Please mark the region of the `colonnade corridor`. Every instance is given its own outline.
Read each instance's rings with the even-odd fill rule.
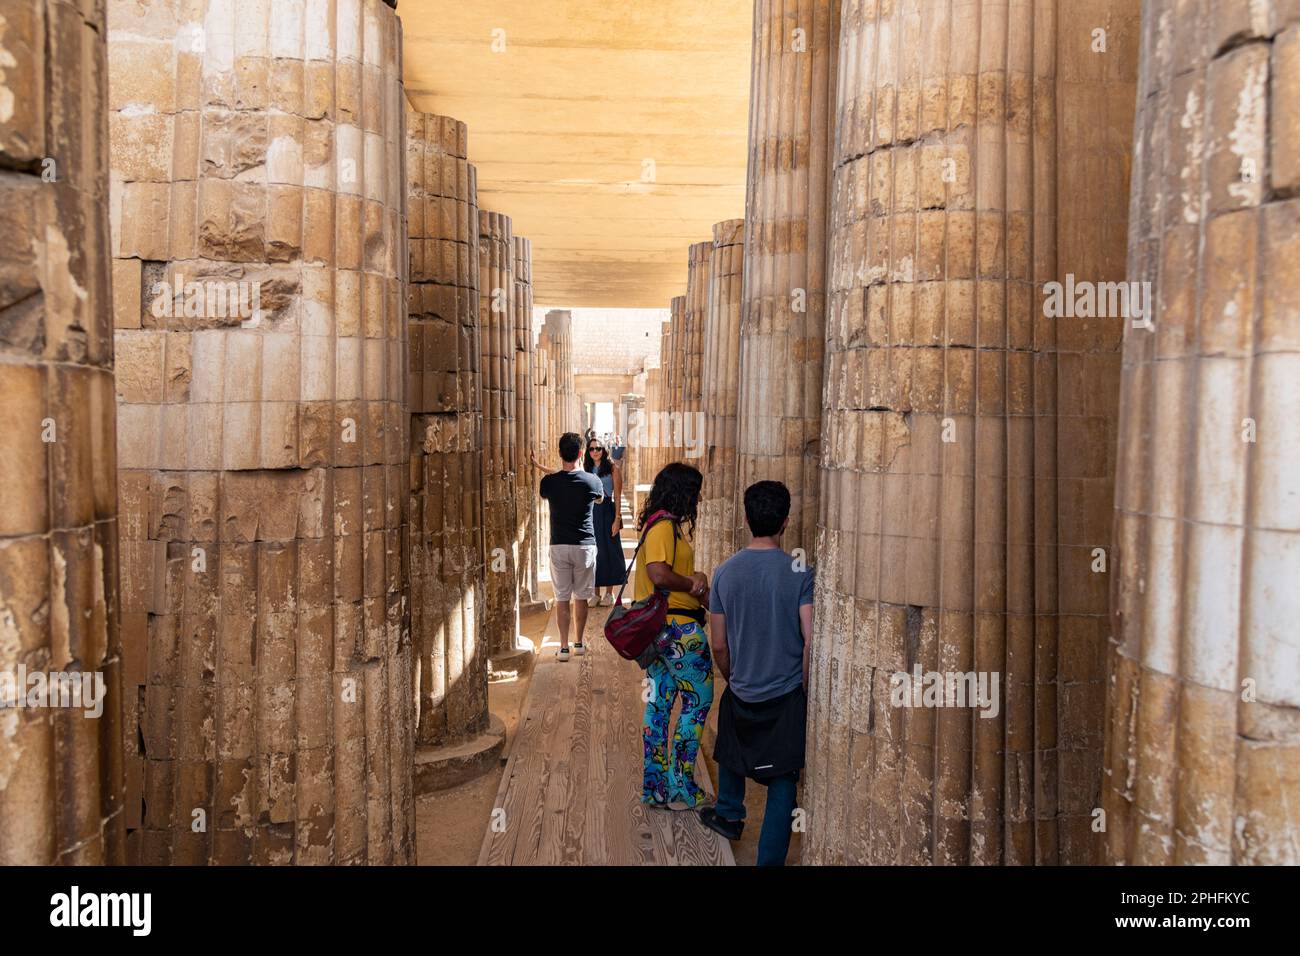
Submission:
[[[1084,930],[1152,916],[1159,926],[1235,928],[1277,905],[1268,873],[1300,859],[1300,0],[0,0],[0,866],[43,867],[13,881],[52,929],[146,918],[108,898],[121,871],[157,895],[160,935],[225,867],[242,867],[256,899],[292,898],[301,924],[333,899],[383,899],[469,922],[458,901],[530,899],[509,867],[589,866],[583,886],[623,897],[610,867],[708,865],[726,887],[749,865],[785,865],[810,884],[832,868],[871,868],[851,890],[911,926],[961,910],[980,927],[1007,897]],[[638,667],[604,630],[646,519],[674,532],[622,605],[664,599]],[[594,589],[580,655],[561,655],[557,591]],[[445,867],[486,889],[438,895],[398,875],[414,865]],[[779,912],[756,896],[718,913],[754,922]],[[244,925],[238,905],[213,930],[213,943]],[[315,883],[315,867],[340,867],[332,896]],[[328,924],[277,929],[302,946]],[[667,770],[656,744],[670,695]]]

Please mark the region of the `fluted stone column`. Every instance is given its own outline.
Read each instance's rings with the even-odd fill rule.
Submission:
[[[1295,864],[1300,862],[1300,656],[1296,648],[1300,571],[1300,310],[1300,120],[1300,9],[1294,3],[1193,4],[1151,0],[1142,6],[1142,59],[1129,238],[1129,278],[1151,285],[1152,325],[1125,327],[1122,382],[1105,794],[1107,859],[1130,864]]]
[[[707,318],[704,333],[704,361],[702,383],[703,436],[705,456],[700,464],[705,476],[700,507],[700,530],[696,568],[710,573],[735,550],[733,519],[735,513],[736,471],[735,447],[743,265],[743,220],[727,220],[714,225],[710,271]]]
[[[488,713],[487,651],[481,632],[485,589],[482,420],[480,370],[478,215],[475,167],[467,162],[467,126],[451,118],[407,110],[410,387],[410,557],[412,634],[416,652],[417,725],[415,741],[415,788],[420,793],[453,785],[493,767],[504,744],[504,725]]]
[[[712,240],[693,244],[689,248],[687,290],[683,308],[685,339],[684,346],[682,407],[683,417],[683,455],[688,462],[703,469],[705,450],[705,432],[703,423],[702,394],[705,328],[708,317],[712,252]]]
[[[749,135],[749,178],[746,201],[737,452],[736,545],[749,543],[740,503],[747,485],[765,479],[784,481],[792,495],[791,515],[782,546],[814,554],[821,427],[825,302],[827,190],[840,11],[840,0],[755,0]]]
[[[654,444],[655,465],[651,470],[649,484],[653,484],[654,478],[671,459],[672,450],[672,414],[669,400],[673,361],[672,354],[673,341],[672,334],[672,318],[661,325],[660,358],[661,362],[655,416],[650,422],[650,437]]]
[[[414,706],[405,540],[409,489],[406,310],[405,138],[400,23],[382,0],[298,4],[114,0],[109,4],[113,238],[122,563],[129,856],[144,863],[404,863],[413,861],[412,753]]]
[[[636,484],[643,480],[642,449],[630,445],[629,436],[632,423],[641,421],[644,417],[646,405],[646,395],[634,393],[628,393],[620,396],[621,413],[619,431],[622,437],[624,447],[621,463],[624,493],[630,503],[633,499],[633,491]]]
[[[655,438],[655,429],[659,414],[659,405],[661,396],[663,368],[654,368],[647,371],[646,402],[630,424],[627,439],[629,446],[636,445],[638,465],[638,481],[643,484],[650,484],[657,471],[659,452]]]
[[[582,419],[574,382],[572,334],[572,313],[567,310],[549,310],[544,321],[544,329],[550,348],[554,365],[556,401],[556,417],[552,424],[552,435],[547,448],[552,461],[558,454],[557,441],[562,433],[581,431]]]
[[[1060,314],[1050,306],[1052,283],[1120,281],[1136,56],[1134,6],[1125,0],[1098,0],[1067,5],[989,2],[844,7],[832,212],[820,538],[805,800],[811,815],[803,853],[809,863],[1085,863],[1099,860],[1102,835],[1093,830],[1100,781],[1106,572],[1094,562],[1110,547],[1106,504],[1112,488],[1120,314]]]
[[[554,328],[548,322],[544,322],[538,333],[537,349],[538,355],[544,359],[542,366],[545,376],[543,395],[545,401],[544,428],[539,430],[538,441],[538,457],[545,465],[549,461],[548,456],[556,455],[556,442],[561,431],[559,424],[559,396],[557,383],[558,375],[556,365],[556,357],[558,345],[554,338]]]
[[[671,300],[670,307],[671,326],[670,341],[672,350],[668,385],[667,408],[672,426],[671,441],[668,445],[668,453],[665,463],[683,460],[686,452],[685,441],[687,380],[690,332],[686,324],[686,296],[676,296]]]
[[[534,367],[534,405],[535,425],[532,448],[539,461],[546,463],[553,460],[551,448],[555,433],[552,423],[555,397],[552,365],[547,337],[544,331],[539,336],[533,353]],[[529,468],[530,480],[523,488],[523,492],[537,499],[536,507],[535,560],[539,575],[548,555],[550,536],[550,520],[549,509],[538,494],[539,477],[536,469]]]
[[[115,457],[114,358],[111,322],[104,27],[103,6],[53,1],[0,4],[0,421],[6,441],[0,472],[0,864],[121,864],[124,860],[122,685]],[[61,702],[40,697],[41,685],[67,697]]]
[[[482,368],[485,482],[484,519],[486,534],[487,579],[484,624],[491,671],[503,674],[518,653],[517,642],[519,626],[516,475],[518,465],[516,425],[516,358],[514,252],[511,217],[480,209],[479,249],[480,253],[480,320],[482,331]]]
[[[515,333],[514,342],[516,353],[516,435],[517,457],[516,479],[518,582],[521,608],[535,605],[538,600],[538,568],[536,540],[539,508],[542,502],[534,486],[536,475],[528,460],[529,450],[534,448],[536,425],[533,381],[535,369],[532,323],[533,299],[531,273],[531,242],[524,237],[514,236],[513,243],[515,289],[512,304]]]

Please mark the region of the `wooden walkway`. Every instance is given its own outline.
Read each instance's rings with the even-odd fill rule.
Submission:
[[[592,608],[586,631],[589,653],[560,664],[554,657],[557,633],[552,619],[546,631],[550,638],[538,657],[514,741],[481,850],[478,865],[736,865],[729,842],[700,825],[697,814],[649,808],[640,802],[642,771],[642,672],[634,663],[620,659],[603,637],[602,628],[609,608]],[[697,781],[712,794],[702,755],[697,764]]]

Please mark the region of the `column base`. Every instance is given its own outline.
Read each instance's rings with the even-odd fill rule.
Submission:
[[[530,659],[535,652],[532,647],[523,647],[498,655],[490,655],[488,665],[488,681],[492,683],[515,678],[528,664]]]
[[[414,763],[414,789],[416,794],[425,794],[453,787],[483,774],[496,765],[503,755],[506,733],[504,722],[494,714],[489,714],[489,728],[483,733],[462,743],[439,746],[422,746],[417,744]]]
[[[554,599],[550,598],[539,598],[520,605],[520,616],[543,612],[548,612],[552,610],[554,606]]]

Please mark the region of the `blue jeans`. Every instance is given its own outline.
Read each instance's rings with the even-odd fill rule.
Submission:
[[[798,770],[767,782],[768,795],[758,847],[757,866],[784,866],[791,838],[792,815],[796,806]],[[718,765],[719,783],[715,809],[719,817],[729,821],[743,821],[746,816],[744,802],[746,778],[723,766]]]

